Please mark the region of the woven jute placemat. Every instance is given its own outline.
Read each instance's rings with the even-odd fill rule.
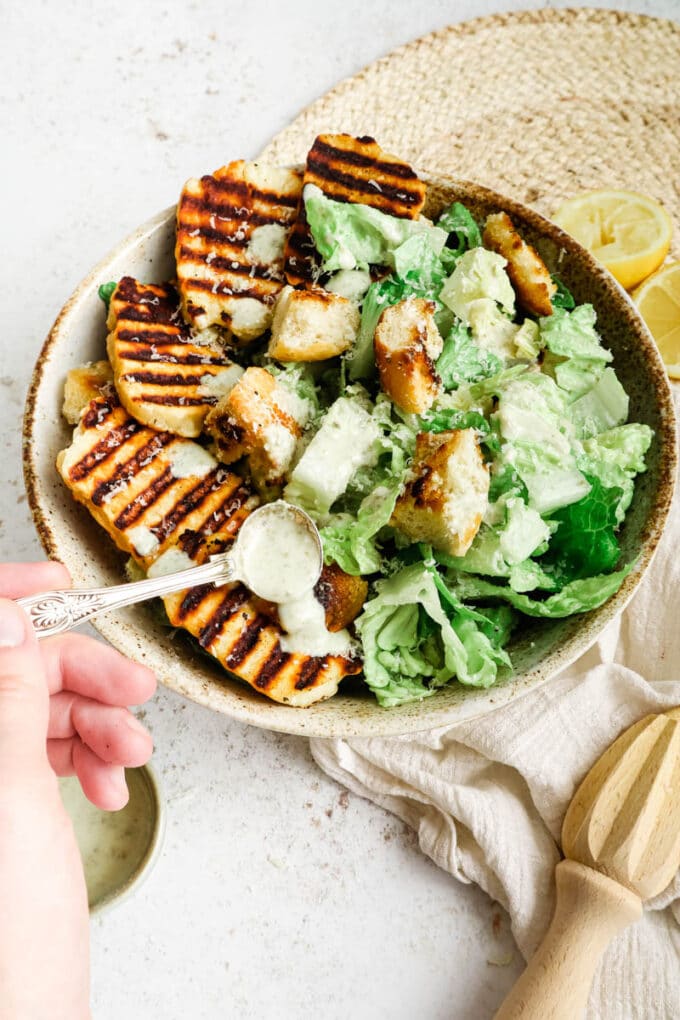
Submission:
[[[399,48],[343,82],[308,107],[266,147],[261,156],[277,164],[302,162],[315,136],[322,131],[374,135],[383,147],[411,161],[416,167],[478,182],[527,203],[548,217],[564,198],[583,190],[609,186],[640,190],[662,201],[680,229],[680,23],[633,14],[584,8],[510,13],[481,18],[441,30]],[[680,237],[676,236],[671,257],[680,257]]]

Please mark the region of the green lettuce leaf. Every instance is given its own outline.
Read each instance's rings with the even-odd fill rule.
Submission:
[[[590,491],[583,499],[557,511],[550,519],[559,524],[550,541],[548,551],[541,559],[541,563],[554,573],[561,581],[566,582],[608,572],[614,567],[619,557],[620,549],[615,533],[617,522],[616,508],[623,492],[617,488],[604,488],[597,477],[586,477],[591,486]]]
[[[108,310],[111,298],[118,284],[116,281],[111,281],[99,286],[98,291],[98,295]]]
[[[425,414],[421,420],[422,431],[437,433],[451,430],[472,428],[480,433],[480,440],[491,454],[496,454],[500,452],[500,439],[490,424],[481,413],[474,411],[465,411],[453,408],[439,408]]]
[[[365,679],[381,706],[390,707],[427,697],[454,678],[463,683],[475,686],[489,686],[497,680],[500,668],[510,666],[509,657],[499,644],[508,629],[507,617],[488,617],[464,605],[450,593],[435,570],[430,569],[421,562],[405,568],[384,581],[378,582],[375,597],[367,602],[355,625],[363,644]],[[448,596],[443,606],[440,592],[442,587]]]
[[[603,372],[594,386],[570,405],[569,412],[578,434],[582,438],[588,438],[623,424],[628,416],[629,406],[629,398],[612,368],[608,367]]]
[[[470,324],[470,305],[481,299],[491,299],[499,304],[508,315],[513,315],[515,310],[515,293],[505,269],[506,260],[496,253],[478,246],[468,251],[459,258],[453,272],[443,284],[440,294],[440,300],[466,325]]]
[[[446,244],[441,253],[441,258],[449,271],[453,269],[458,258],[468,250],[482,245],[481,232],[475,220],[469,211],[463,204],[456,202],[443,211],[435,224],[447,232]]]
[[[592,305],[582,304],[570,311],[563,308],[555,308],[551,316],[539,318],[539,326],[544,343],[548,350],[555,354],[570,358],[574,357],[595,359],[610,362],[613,358],[611,352],[602,347],[599,336],[595,329],[596,314]]]
[[[466,575],[457,575],[452,580],[453,591],[462,599],[497,599],[508,603],[519,611],[531,617],[562,618],[597,608],[609,599],[619,588],[624,579],[630,572],[634,564],[629,564],[617,572],[574,580],[559,591],[542,600],[532,598],[526,594],[517,592],[507,585],[497,584],[477,577]]]
[[[635,475],[646,470],[645,456],[653,437],[653,430],[646,425],[637,423],[629,423],[601,433],[583,442],[583,455],[578,458],[579,469],[586,474],[596,476],[604,488],[621,490],[621,494],[616,507],[616,524],[621,523],[632,500],[634,492],[634,479]]]
[[[473,341],[469,329],[459,320],[452,327],[444,341],[443,350],[435,366],[446,391],[458,388],[461,384],[477,381],[494,375],[502,369],[502,363],[496,355],[477,346]]]
[[[574,309],[576,304],[574,297],[566,286],[556,275],[552,274],[552,280],[558,288],[551,300],[554,309],[559,308],[570,310]]]
[[[599,380],[606,366],[606,362],[601,359],[580,358],[576,357],[565,359],[561,359],[553,355],[554,360],[544,362],[544,369],[553,375],[557,384],[566,395],[569,401],[573,402],[591,389]]]
[[[416,234],[425,234],[435,255],[441,251],[447,236],[445,231],[433,226],[425,219],[408,219],[388,215],[368,205],[336,201],[325,196],[317,185],[307,184],[303,192],[306,217],[315,245],[322,258],[322,271],[331,273],[339,270],[366,269],[371,265],[392,264],[393,252]]]

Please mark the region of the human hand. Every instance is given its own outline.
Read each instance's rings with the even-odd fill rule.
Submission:
[[[88,1017],[89,954],[87,897],[81,863],[70,820],[62,806],[55,774],[77,773],[87,797],[104,809],[118,809],[128,801],[123,767],[143,764],[152,753],[151,737],[124,706],[148,699],[156,684],[150,671],[125,659],[109,647],[83,635],[69,634],[38,642],[26,615],[12,602],[5,599],[70,585],[68,573],[59,563],[0,565],[0,626],[0,899],[4,919],[0,931],[0,1000],[3,1018],[10,1020],[80,1020]]]

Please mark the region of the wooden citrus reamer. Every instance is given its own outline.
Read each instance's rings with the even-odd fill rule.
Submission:
[[[669,884],[680,865],[680,707],[662,714],[647,716],[620,735],[586,775],[569,806],[562,828],[562,846],[565,857],[556,867],[557,901],[554,917],[540,947],[496,1014],[495,1020],[579,1020],[585,1007],[593,975],[602,953],[616,933],[641,916],[642,901],[657,895]]]

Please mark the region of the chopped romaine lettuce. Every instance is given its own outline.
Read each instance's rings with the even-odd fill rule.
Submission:
[[[570,415],[581,438],[589,438],[601,432],[609,430],[624,423],[628,417],[629,399],[624,389],[612,368],[607,367],[594,386],[570,405]]]
[[[497,681],[499,668],[511,666],[508,654],[496,643],[507,634],[509,626],[507,617],[485,615],[465,606],[450,593],[437,573],[421,562],[405,568],[386,580],[376,583],[376,596],[367,602],[355,625],[363,645],[365,679],[381,706],[388,707],[427,697],[454,678],[461,683],[486,687]],[[446,593],[445,604],[440,596],[440,586]]]
[[[583,453],[578,460],[579,469],[586,474],[597,477],[605,488],[621,490],[621,495],[616,506],[616,523],[621,524],[634,495],[634,476],[646,469],[644,457],[652,441],[653,433],[647,424],[629,423],[602,433],[583,442]]]
[[[447,236],[444,230],[433,226],[425,219],[409,219],[392,216],[367,205],[336,201],[325,196],[316,185],[306,184],[303,194],[306,217],[316,247],[322,258],[322,268],[325,273],[340,270],[366,269],[371,265],[391,264],[391,254],[408,239],[419,233],[425,234],[435,254],[441,251]]]
[[[469,329],[459,320],[453,326],[445,339],[442,352],[437,362],[437,371],[446,390],[451,390],[467,382],[472,382],[492,376],[502,369],[502,362],[492,353],[477,346],[473,341]]]
[[[554,309],[559,308],[570,310],[574,309],[576,304],[574,297],[564,283],[556,276],[552,273],[552,279],[557,289],[551,300]]]
[[[584,498],[555,512],[550,520],[559,524],[550,541],[548,550],[541,559],[541,563],[563,583],[597,574],[605,573],[614,568],[620,553],[619,544],[615,534],[616,521],[616,508],[623,492],[617,488],[604,488],[598,478],[589,476],[590,491]]]
[[[469,308],[471,303],[483,298],[491,299],[499,304],[503,310],[510,315],[514,314],[515,306],[515,294],[505,269],[506,260],[496,253],[477,246],[460,257],[453,272],[444,283],[440,293],[440,300],[452,310],[466,325],[470,325]]]
[[[544,346],[543,340],[538,325],[534,320],[527,318],[515,334],[513,338],[517,357],[527,359],[532,361],[536,359]]]
[[[111,281],[99,286],[98,291],[98,295],[108,310],[108,308],[112,295],[118,285],[116,281]]]
[[[467,315],[473,339],[478,346],[504,361],[516,358],[517,352],[515,338],[520,328],[507,317],[499,308],[495,300],[488,298],[479,298],[469,303],[467,309]]]
[[[551,316],[539,318],[539,326],[544,344],[552,353],[566,357],[590,358],[610,362],[613,357],[611,352],[602,347],[599,336],[595,330],[596,314],[592,305],[586,304],[579,306],[572,311],[568,311],[564,308],[555,308]]]
[[[422,417],[422,431],[437,433],[451,430],[472,428],[480,433],[480,440],[490,452],[495,454],[500,452],[500,441],[497,433],[483,415],[475,411],[465,411],[453,408],[440,408],[427,413]]]
[[[338,270],[325,284],[325,289],[340,296],[344,297],[357,303],[361,303],[371,283],[370,273],[366,270],[354,269],[352,270]]]
[[[562,359],[558,356],[549,355],[550,360],[546,359],[545,366],[546,370],[552,373],[558,386],[565,392],[569,401],[572,402],[584,394],[595,385],[601,376],[606,366],[606,362],[602,359],[594,359],[577,357]]]
[[[458,574],[452,578],[452,590],[462,599],[498,599],[508,603],[521,612],[529,616],[549,618],[562,618],[599,607],[618,590],[625,577],[629,574],[634,564],[630,564],[617,572],[574,580],[559,591],[542,600],[533,598],[517,591],[507,585],[497,584],[475,576]]]
[[[381,432],[360,397],[352,395],[339,398],[326,413],[319,428],[292,472],[284,493],[285,499],[315,514],[326,514],[339,496],[344,493],[353,475],[363,466],[376,464],[380,450]]]
[[[458,257],[468,250],[482,245],[481,233],[477,224],[470,212],[463,204],[456,202],[444,210],[435,224],[447,232],[446,244],[441,254],[442,260],[449,270],[453,268]]]

